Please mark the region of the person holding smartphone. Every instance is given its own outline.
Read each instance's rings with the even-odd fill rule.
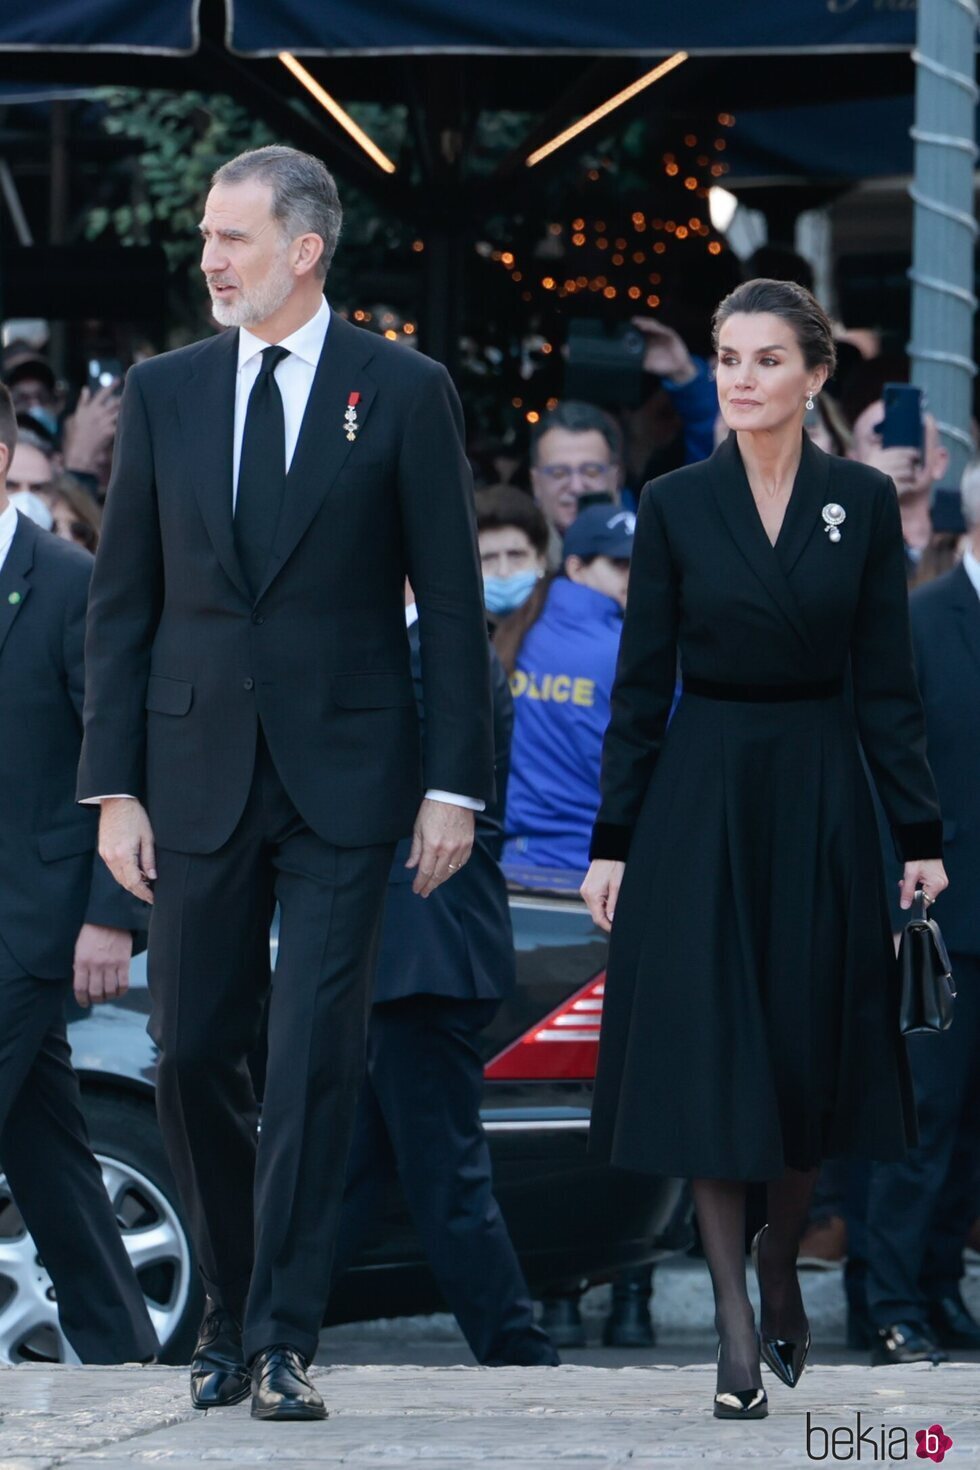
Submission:
[[[886,401],[878,399],[861,412],[855,421],[849,455],[852,459],[880,470],[891,478],[897,492],[910,579],[932,535],[930,508],[934,488],[943,480],[949,465],[948,452],[941,441],[935,417],[929,412],[922,412],[918,423],[907,423],[904,435],[910,442],[899,443],[886,433]],[[904,388],[908,385],[885,385]]]

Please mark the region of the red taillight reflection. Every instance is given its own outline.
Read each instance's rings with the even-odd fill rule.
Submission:
[[[487,1064],[484,1075],[487,1080],[594,1080],[597,1059],[605,976],[602,972]]]

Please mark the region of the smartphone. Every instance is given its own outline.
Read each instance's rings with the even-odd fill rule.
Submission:
[[[875,427],[881,437],[883,447],[911,447],[921,453],[924,445],[923,406],[923,389],[908,384],[886,383],[883,390],[884,417]]]
[[[113,357],[92,357],[87,362],[87,386],[92,394],[108,387],[115,385],[118,392],[121,392],[125,369],[120,359]]]

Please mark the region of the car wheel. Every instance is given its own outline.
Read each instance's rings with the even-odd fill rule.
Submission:
[[[136,1271],[161,1347],[161,1362],[186,1363],[191,1355],[202,1310],[202,1294],[186,1225],[166,1158],[152,1103],[118,1093],[99,1091],[83,1094],[83,1106],[91,1140],[128,1253]],[[55,1291],[12,1198],[5,1177],[0,1174],[0,1363],[79,1361],[59,1327]]]

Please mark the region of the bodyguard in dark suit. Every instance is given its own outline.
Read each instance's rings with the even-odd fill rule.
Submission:
[[[306,1376],[325,1306],[357,1097],[363,1073],[370,988],[388,870],[396,841],[413,830],[414,887],[426,896],[468,860],[475,809],[493,796],[488,657],[461,408],[445,369],[428,359],[359,330],[331,313],[321,291],[342,219],[334,182],[319,160],[278,146],[244,155],[218,170],[202,216],[203,263],[217,320],[238,329],[138,365],[127,380],[89,615],[89,683],[78,797],[103,800],[100,848],[121,883],[154,902],[149,957],[153,1032],[161,1047],[157,1102],[166,1145],[191,1225],[210,1304],[191,1369],[193,1403],[206,1408],[249,1395],[257,1418],[320,1418],[327,1412]],[[403,585],[409,570],[419,599],[427,724],[421,741],[404,626]],[[268,1052],[260,1131],[249,1067],[268,991]],[[269,925],[275,902],[280,908],[279,956],[270,992]]]
[[[85,1004],[125,990],[134,934],[146,928],[141,905],[117,886],[96,852],[96,818],[74,805],[74,783],[81,737],[84,618],[92,560],[88,553],[39,529],[8,502],[4,482],[17,428],[7,388],[0,386],[0,849],[0,1166],[56,1289],[61,1326],[82,1361],[103,1364],[149,1359],[158,1352],[158,1343],[88,1141],[66,1035],[64,1009],[74,981],[77,997]]]
[[[486,1365],[558,1363],[557,1354],[535,1320],[525,1281],[493,1192],[489,1151],[480,1119],[483,1065],[477,1039],[515,983],[513,939],[505,881],[499,863],[514,707],[504,669],[492,654],[496,798],[477,818],[472,858],[457,879],[424,903],[412,890],[408,841],[400,843],[390,872],[373,1007],[369,1024],[367,1075],[360,1102],[337,1246],[335,1278],[351,1263],[377,1213],[392,1171],[396,1173],[435,1277],[478,1362]],[[424,725],[422,660],[414,600],[409,602],[407,617],[417,704]]]
[[[881,1338],[871,1360],[878,1363],[942,1359],[944,1347],[980,1349],[980,1327],[964,1306],[960,1290],[964,1238],[975,1214],[980,1158],[980,463],[966,471],[963,492],[964,511],[973,527],[970,549],[960,567],[912,593],[910,608],[918,680],[925,707],[929,753],[944,816],[944,845],[951,886],[935,912],[949,949],[958,991],[953,1026],[941,1036],[911,1036],[907,1042],[919,1122],[919,1143],[902,1163],[872,1165],[868,1186],[866,1235],[868,1313]]]

